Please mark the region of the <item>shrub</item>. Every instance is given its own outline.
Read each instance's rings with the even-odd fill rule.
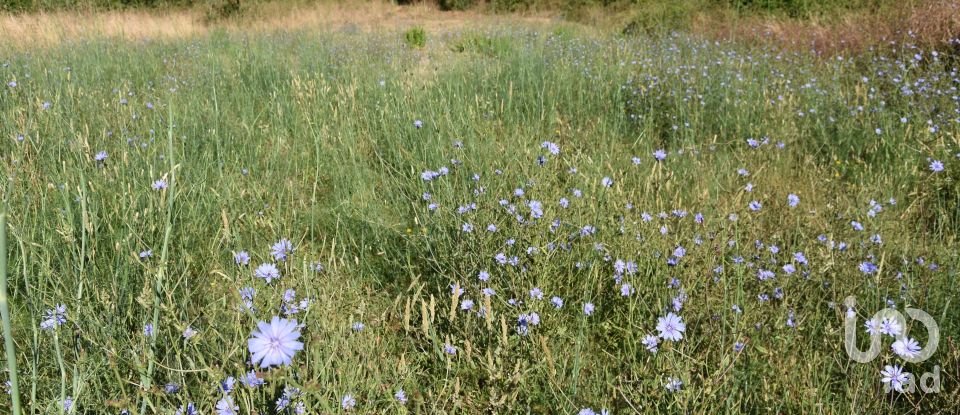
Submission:
[[[465,10],[471,8],[476,4],[475,0],[438,0],[438,5],[441,10]]]
[[[476,53],[494,57],[502,56],[508,53],[512,48],[509,38],[497,36],[490,36],[475,34],[473,35],[465,35],[451,46],[452,51],[460,53]]]
[[[404,40],[407,45],[412,48],[421,48],[425,46],[426,42],[426,33],[423,28],[418,26],[407,30],[404,34]]]
[[[490,4],[495,11],[502,12],[515,12],[529,9],[538,2],[535,0],[492,0]]]
[[[207,0],[206,5],[205,17],[208,22],[212,22],[232,18],[241,14],[242,10],[241,0]]]
[[[892,3],[888,0],[772,0],[724,0],[719,2],[737,10],[784,14],[796,18],[807,18],[836,12],[843,9],[860,9],[877,6],[884,3]]]
[[[638,8],[636,14],[623,29],[623,33],[627,35],[635,35],[640,34],[655,35],[688,28],[692,17],[696,10],[696,5],[689,1],[678,1],[676,2],[650,2]]]

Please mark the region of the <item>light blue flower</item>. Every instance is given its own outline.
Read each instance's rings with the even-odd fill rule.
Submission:
[[[248,345],[252,363],[261,367],[266,367],[284,365],[290,365],[296,352],[303,349],[303,343],[298,341],[300,334],[299,328],[296,320],[289,320],[274,316],[269,323],[263,321],[257,322],[257,329],[252,333],[252,337],[248,341]]]

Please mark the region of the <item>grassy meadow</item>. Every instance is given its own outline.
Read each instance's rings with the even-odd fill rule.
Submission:
[[[84,37],[38,48],[0,48],[0,130],[6,229],[7,314],[17,370],[16,393],[0,394],[0,412],[37,414],[538,413],[956,413],[960,408],[958,241],[960,216],[960,80],[958,55],[899,42],[852,54],[829,56],[744,42],[723,42],[685,34],[623,36],[574,24],[542,22],[407,32],[415,26],[261,31],[215,30],[183,38],[124,39]],[[881,309],[923,309],[939,324],[938,348],[931,358],[915,363],[884,327],[879,356],[865,364],[850,359],[844,346],[844,322],[854,319],[859,350],[869,348],[868,321]],[[296,321],[303,346],[288,363],[271,368],[252,363],[248,338],[274,316]],[[882,373],[890,365],[914,374],[917,389],[886,391]],[[908,319],[896,339],[930,343],[928,330]],[[920,391],[920,376],[937,372],[938,390]]]

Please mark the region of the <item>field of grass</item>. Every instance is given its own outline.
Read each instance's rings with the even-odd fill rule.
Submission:
[[[292,30],[258,33],[216,30],[182,39],[130,40],[86,38],[41,48],[0,50],[0,151],[4,176],[8,307],[17,370],[15,394],[0,394],[0,412],[12,413],[15,396],[22,413],[233,414],[314,413],[956,413],[960,408],[958,234],[960,223],[960,81],[956,56],[899,43],[860,54],[826,58],[764,46],[707,41],[694,36],[624,37],[561,23],[546,26],[502,25],[427,32],[423,48],[402,30]],[[853,321],[861,351],[871,342],[864,325],[880,310],[912,308],[928,312],[939,326],[939,340],[911,319],[900,331],[883,324],[880,355],[866,364],[853,361],[845,350],[845,323]],[[296,321],[303,348],[282,365],[252,364],[249,338],[275,316]],[[886,392],[881,373],[889,364],[916,375],[916,390]],[[925,346],[937,339],[937,352],[920,362],[889,333]],[[938,388],[920,390],[920,376],[935,372]]]

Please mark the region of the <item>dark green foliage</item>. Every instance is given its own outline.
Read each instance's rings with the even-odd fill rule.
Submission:
[[[510,52],[512,48],[510,39],[506,37],[474,34],[464,35],[460,40],[454,42],[451,46],[451,50],[460,53],[476,53],[494,57],[502,56]]]
[[[425,46],[426,42],[426,33],[423,28],[418,26],[407,30],[404,34],[404,41],[406,45],[412,48],[421,48]]]
[[[786,14],[791,17],[806,18],[842,10],[863,9],[875,9],[894,3],[889,0],[713,0],[719,5],[731,7],[739,11],[755,11]]]
[[[238,16],[242,13],[242,0],[207,0],[207,9],[205,13],[205,16],[208,22],[226,19]]]
[[[174,8],[203,7],[207,3],[203,0],[5,0],[0,3],[0,11],[17,12],[51,11],[58,10],[109,10],[131,8]]]
[[[494,10],[500,12],[514,12],[527,10],[540,3],[536,0],[492,0],[490,3]]]
[[[464,10],[468,9],[472,7],[476,4],[476,0],[438,0],[438,5],[441,10]]]
[[[692,15],[697,11],[697,3],[690,1],[662,2],[651,1],[638,8],[636,14],[623,29],[623,33],[627,35],[636,35],[640,34],[655,35],[677,30],[685,29],[689,27]]]

